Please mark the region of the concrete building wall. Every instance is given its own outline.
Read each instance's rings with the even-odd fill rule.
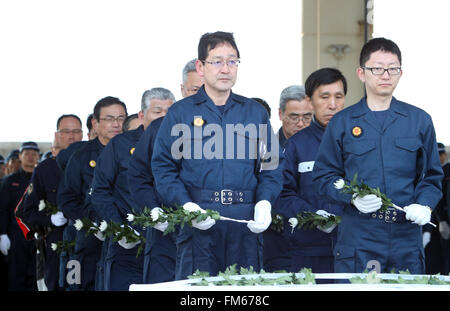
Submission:
[[[346,99],[346,106],[356,103],[364,94],[364,90],[363,85],[356,75],[356,70],[359,65],[359,54],[364,42],[364,30],[365,0],[303,0],[302,38],[303,50],[302,56],[303,60],[303,80],[304,82],[310,73],[320,68],[327,67],[331,67],[339,69],[347,79],[348,85],[348,91]],[[349,51],[341,57],[337,57],[329,52],[330,45],[348,45]]]

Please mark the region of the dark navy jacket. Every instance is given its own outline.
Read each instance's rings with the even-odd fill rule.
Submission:
[[[111,221],[122,223],[126,221],[127,213],[132,213],[134,208],[132,198],[134,194],[130,193],[128,182],[127,172],[129,167],[130,159],[134,153],[136,144],[143,132],[143,127],[142,125],[136,129],[125,132],[114,137],[105,147],[97,160],[97,166],[94,173],[91,196],[92,206],[102,220]]]
[[[317,194],[313,188],[312,181],[312,173],[316,157],[322,138],[325,128],[320,125],[314,118],[310,126],[303,129],[292,136],[287,142],[285,152],[284,183],[277,212],[287,219],[294,217],[299,213],[305,211],[314,213],[318,210],[324,210],[335,215],[341,215],[343,206],[331,202],[327,199]],[[294,253],[310,256],[332,256],[332,248],[335,243],[337,229],[328,234],[316,229],[311,230],[295,229],[292,234],[290,228],[285,233],[290,242]]]
[[[38,165],[34,170],[31,179],[30,185],[24,203],[24,213],[26,216],[27,223],[34,226],[39,226],[43,227],[52,225],[50,218],[46,211],[39,211],[38,208],[41,200],[45,200],[52,204],[56,205],[56,198],[58,186],[61,178],[61,171],[54,157],[47,159],[40,163]]]
[[[29,184],[30,178],[31,180],[32,173],[25,172],[21,167],[17,172],[11,174],[3,178],[1,187],[0,192],[0,234],[10,234],[11,230],[14,230],[14,232],[21,232],[16,220],[14,211],[18,203],[22,197]]]
[[[64,181],[59,192],[58,193],[58,205],[63,212],[65,217],[73,220],[80,219],[84,217],[88,217],[95,221],[98,220],[96,215],[92,213],[88,203],[84,201],[91,184],[95,168],[97,164],[97,159],[104,147],[97,137],[96,139],[86,142],[71,156],[64,173]]]
[[[397,100],[393,96],[386,120],[382,127],[366,103],[366,98],[361,99],[357,104],[346,108],[335,115],[328,125],[319,150],[313,173],[313,180],[315,188],[319,194],[339,202],[347,204],[351,202],[351,194],[343,194],[334,187],[333,183],[342,178],[350,182],[355,174],[369,186],[375,188],[379,187],[380,191],[392,199],[394,203],[401,207],[416,203],[434,208],[438,203],[442,195],[441,184],[443,173],[439,160],[435,132],[431,118],[426,112],[419,108]]]
[[[272,144],[278,148],[278,157],[273,154],[272,163],[278,163],[274,169],[259,171],[259,163],[255,156],[250,155],[251,150],[258,152],[259,144],[262,140],[260,129],[265,126],[264,131],[267,135],[266,149],[273,152],[271,138],[272,130],[267,112],[264,107],[257,102],[231,92],[222,114],[219,109],[207,95],[203,86],[195,95],[182,99],[171,106],[160,127],[156,139],[151,163],[157,191],[163,197],[172,205],[182,205],[187,202],[195,202],[191,194],[201,189],[207,191],[217,191],[223,189],[254,192],[254,201],[267,200],[273,204],[282,189],[282,164],[283,156],[277,143]],[[243,133],[238,131],[227,134],[231,126],[239,125],[249,130]],[[245,143],[245,150],[240,149]],[[184,149],[177,151],[177,146]],[[182,154],[176,153],[181,150]]]
[[[151,209],[155,207],[161,207],[161,199],[157,193],[154,186],[154,181],[151,168],[151,158],[155,139],[159,128],[164,118],[162,117],[152,121],[139,140],[136,145],[136,148],[129,165],[128,172],[128,181],[130,190],[133,194],[132,198],[136,205],[136,207],[141,213],[144,207]]]

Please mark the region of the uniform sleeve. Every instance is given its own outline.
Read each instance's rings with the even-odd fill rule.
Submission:
[[[265,149],[270,152],[269,157],[262,160],[262,167],[261,171],[257,173],[258,184],[256,190],[256,202],[263,200],[268,200],[274,206],[275,201],[280,194],[283,186],[283,178],[284,156],[278,141],[278,137],[274,133],[267,115],[266,116],[266,121],[265,125],[267,125],[265,137],[260,137],[260,139],[265,146]]]
[[[302,185],[300,183],[300,175],[297,168],[297,163],[299,163],[296,146],[294,140],[288,140],[285,150],[285,158],[283,174],[284,180],[283,188],[280,197],[280,207],[277,212],[286,218],[295,217],[299,213],[305,211],[315,212],[315,209],[309,203],[301,198],[299,194],[299,190]]]
[[[83,217],[84,194],[81,193],[82,189],[81,181],[82,181],[80,164],[77,157],[76,158],[77,152],[69,160],[66,167],[64,173],[63,181],[58,189],[57,199],[57,203],[59,207],[62,211],[65,217],[73,220],[82,219]]]
[[[325,130],[318,152],[313,169],[312,176],[313,188],[319,196],[325,196],[333,202],[340,204],[349,204],[352,198],[350,194],[344,194],[334,188],[334,183],[345,176],[344,165],[342,153],[342,133],[340,130],[341,126],[336,122],[336,115],[330,121]]]
[[[435,131],[430,117],[428,116],[430,118],[426,130],[423,135],[424,136],[423,143],[424,152],[423,157],[424,165],[423,174],[423,178],[420,179],[415,188],[415,203],[428,206],[432,208],[436,207],[442,196],[442,180],[444,176],[441,165],[440,164],[437,146]]]
[[[5,177],[0,183],[0,234],[7,234],[8,226],[10,220],[11,214],[10,216],[9,206],[11,198],[10,197],[10,190],[8,186],[9,185],[8,181]]]
[[[166,115],[156,136],[154,148],[151,163],[156,189],[159,194],[172,206],[185,204],[192,201],[189,194],[181,180],[179,174],[179,168],[181,165],[181,159],[176,159],[172,156],[171,149],[172,145],[176,138],[171,135],[172,129],[177,123],[174,117],[174,110],[170,108],[167,115]]]
[[[120,215],[118,206],[116,204],[113,194],[113,190],[116,178],[118,174],[119,166],[115,157],[115,144],[113,140],[104,147],[104,148],[97,159],[97,164],[95,168],[92,183],[92,187],[90,196],[91,202],[90,206],[102,220],[111,221],[118,223],[122,223],[122,218]]]
[[[154,185],[154,180],[151,165],[151,161],[155,139],[160,126],[160,122],[155,120],[149,126],[143,134],[136,145],[135,150],[130,160],[128,172],[128,182],[130,191],[133,195],[133,199],[138,209],[138,212],[142,212],[144,207],[151,208],[156,207],[160,207],[161,204],[157,198],[157,194]]]
[[[42,172],[38,167],[33,171],[31,179],[32,189],[31,193],[27,192],[24,199],[24,213],[26,220],[26,222],[33,226],[50,226],[51,222],[50,218],[45,211],[39,211],[39,206],[40,200],[47,200],[44,185],[44,181],[42,178]]]

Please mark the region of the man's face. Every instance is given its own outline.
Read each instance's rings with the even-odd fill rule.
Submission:
[[[311,104],[305,99],[301,101],[295,100],[289,100],[286,104],[285,111],[283,112],[279,109],[279,116],[282,123],[283,132],[287,139],[302,129],[310,125],[313,110]]]
[[[150,107],[145,113],[145,114],[140,113],[144,125],[144,129],[146,129],[151,122],[156,119],[162,117],[166,115],[169,108],[173,103],[173,101],[172,100],[168,100],[152,99],[150,102]]]
[[[204,63],[197,59],[197,71],[200,76],[204,78],[205,88],[208,94],[217,95],[222,95],[220,94],[229,92],[236,82],[237,74],[237,66],[230,66],[226,63],[231,60],[238,60],[237,52],[231,45],[224,43],[225,44],[218,45],[213,49],[209,50],[209,52]],[[224,62],[223,66],[217,64],[218,61]]]
[[[21,163],[21,162],[19,158],[12,158],[8,160],[7,165],[7,174],[10,174],[15,172],[20,169]]]
[[[126,113],[124,107],[119,104],[114,104],[109,106],[101,108],[100,113],[100,117],[97,121],[95,130],[102,144],[106,145],[109,141],[111,139],[118,134],[122,133],[122,129],[123,123],[126,117]]]
[[[19,154],[19,158],[21,162],[22,168],[26,171],[32,171],[38,162],[39,160],[39,155],[38,151],[30,149],[25,149]]]
[[[321,85],[317,88],[314,91],[312,98],[307,97],[307,100],[311,102],[313,109],[314,113],[314,117],[321,125],[326,127],[329,122],[334,115],[335,114],[344,108],[345,100],[345,96],[343,84],[341,80],[340,80],[330,84]]]
[[[184,84],[181,84],[181,91],[183,98],[196,94],[199,89],[200,89],[204,82],[204,79],[196,72],[190,72],[187,74],[187,78]]]
[[[76,118],[72,117],[65,117],[60,121],[59,128],[55,135],[55,137],[61,149],[65,149],[74,142],[81,141],[83,134],[80,122]]]
[[[381,75],[375,75],[368,69],[357,68],[357,74],[360,80],[365,83],[365,86],[368,96],[379,96],[383,97],[392,95],[397,85],[402,74],[401,72],[397,75],[391,75],[386,71]],[[384,69],[397,67],[401,67],[398,57],[393,53],[381,51],[376,51],[371,54],[364,67],[377,68],[384,68]]]

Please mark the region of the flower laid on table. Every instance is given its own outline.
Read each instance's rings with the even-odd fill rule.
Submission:
[[[326,217],[312,212],[305,212],[307,211],[298,213],[296,217],[293,217],[288,220],[292,228],[292,233],[295,228],[311,229],[315,229],[319,227],[326,229],[341,222],[341,218],[342,217],[330,214]]]
[[[371,194],[375,195],[382,199],[382,205],[380,209],[383,212],[387,210],[387,208],[393,206],[392,202],[385,194],[381,192],[379,188],[371,188],[366,184],[362,182],[363,181],[358,182],[358,176],[356,172],[352,180],[349,185],[342,179],[337,180],[334,184],[334,187],[339,190],[343,193],[350,194],[361,197]]]
[[[40,200],[38,211],[45,211],[48,216],[56,214],[59,210],[58,210],[57,206],[51,203],[46,200]]]

